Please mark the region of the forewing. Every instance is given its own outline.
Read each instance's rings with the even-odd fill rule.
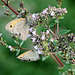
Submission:
[[[21,54],[18,58],[20,59],[21,57],[21,60],[26,61],[35,61],[40,59],[39,54],[38,53],[31,50],[29,52],[28,50],[25,54]]]

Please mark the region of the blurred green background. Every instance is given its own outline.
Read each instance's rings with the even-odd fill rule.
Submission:
[[[0,46],[0,75],[59,75],[58,72],[58,66],[51,57],[44,61],[39,60],[35,62],[24,62],[17,59],[16,58],[16,52],[10,52],[10,50],[5,48],[6,47]],[[66,7],[68,11],[68,13],[63,17],[65,17],[64,19],[60,21],[60,29],[67,29],[71,30],[71,32],[75,33],[75,24],[74,26],[75,22],[75,0],[63,0],[63,2],[62,7],[64,8]],[[30,12],[31,13],[36,13],[41,12],[44,8],[48,7],[48,5],[54,6],[58,5],[57,4],[56,0],[24,0],[24,4],[25,8],[27,8]],[[12,46],[16,46],[14,42],[13,41],[13,40],[10,35],[10,33],[8,33],[5,29],[6,24],[10,21],[14,19],[14,17],[7,16],[3,14],[6,9],[8,9],[7,7],[3,8],[0,5],[0,33],[3,33],[3,35],[2,35],[5,40],[6,40],[9,45],[11,44]],[[19,3],[23,0],[11,0],[11,3],[13,7],[17,10],[18,7],[19,9]],[[29,47],[32,48],[32,47],[29,40],[25,42],[23,46],[24,47],[25,47],[29,49]],[[1,0],[0,1],[0,3],[2,3]],[[29,41],[29,45],[28,43]]]

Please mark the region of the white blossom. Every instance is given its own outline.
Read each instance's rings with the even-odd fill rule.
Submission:
[[[43,52],[42,51],[38,49],[38,54],[42,54]]]
[[[42,13],[45,14],[47,13],[48,8],[44,9]]]
[[[0,37],[2,34],[3,33],[0,33]]]
[[[46,34],[49,34],[49,30],[48,31],[47,29]]]
[[[8,48],[12,48],[9,44]]]
[[[38,47],[37,44],[35,47],[34,45],[34,49],[36,49],[37,51]]]
[[[26,11],[24,10],[23,9],[21,13],[24,13]]]
[[[67,10],[64,12],[67,13]]]
[[[33,28],[32,26],[29,30],[31,33],[33,29]]]
[[[32,38],[32,42],[35,42],[36,40],[36,38]]]
[[[42,35],[41,39],[44,40],[45,40],[45,35]]]
[[[36,31],[34,31],[32,33],[34,37],[36,35]]]
[[[8,47],[10,50],[11,52],[13,49],[11,45],[10,44]]]
[[[35,41],[38,43],[39,41],[40,40]]]
[[[36,20],[36,14],[32,14],[32,20]]]
[[[52,38],[49,40],[52,42],[55,40]]]
[[[28,38],[32,35],[28,34],[27,37]]]
[[[53,10],[51,13],[51,16],[54,16],[55,14],[55,12]]]
[[[14,50],[12,49],[11,47],[10,51]]]

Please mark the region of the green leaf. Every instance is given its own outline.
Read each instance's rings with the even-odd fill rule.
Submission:
[[[15,40],[14,41],[16,44],[20,44]]]
[[[6,5],[2,5],[3,9],[5,6]]]
[[[56,24],[55,23],[51,23],[49,27],[51,28],[52,27]]]
[[[38,26],[36,29],[37,34],[39,34],[40,36],[41,32],[42,32],[46,30],[46,28],[42,26]]]
[[[20,47],[23,45],[24,41],[23,40],[20,44]]]
[[[61,16],[60,15],[59,19],[63,19],[65,17]]]
[[[8,0],[8,3],[10,3],[10,0]]]
[[[14,14],[12,14],[11,17],[16,17],[16,15]]]
[[[55,23],[59,23],[59,21],[55,20]]]
[[[57,46],[58,41],[56,40],[54,40],[53,43],[54,46]]]
[[[16,56],[19,55],[20,49],[16,49],[17,53],[16,52]]]
[[[59,56],[62,52],[63,51],[58,51],[57,53]]]
[[[75,45],[71,46],[75,49]]]
[[[59,35],[62,35],[67,33],[71,31],[69,30],[61,30],[59,33]]]
[[[50,56],[43,56],[42,59],[42,61],[44,61]]]
[[[62,70],[61,68],[60,72],[64,72],[69,70],[72,66],[72,64],[67,64],[66,66],[65,64],[63,68],[62,66]]]

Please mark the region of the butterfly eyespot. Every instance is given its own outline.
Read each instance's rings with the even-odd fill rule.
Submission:
[[[12,25],[10,25],[10,28],[12,28]]]
[[[17,35],[16,33],[15,35]]]
[[[31,61],[30,58],[29,61]]]
[[[21,36],[21,33],[19,33],[19,36]]]
[[[20,58],[22,58],[21,56]]]

